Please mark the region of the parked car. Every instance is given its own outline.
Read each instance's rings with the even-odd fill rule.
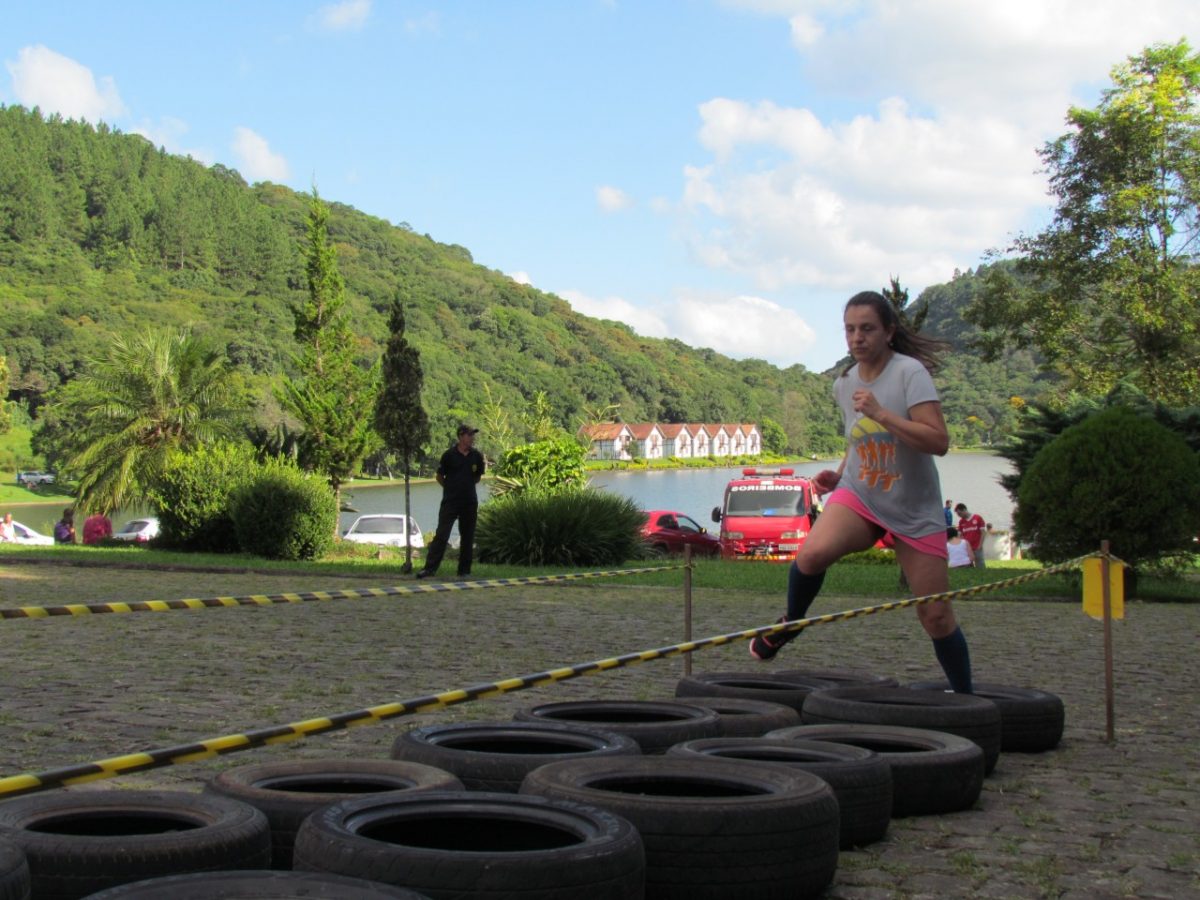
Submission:
[[[406,517],[401,514],[373,514],[359,516],[344,534],[344,539],[351,542],[389,546],[404,547],[406,543],[405,536]],[[425,547],[422,533],[415,519],[409,519],[407,523],[410,543],[413,548],[421,548]]]
[[[645,541],[655,550],[662,553],[683,553],[685,546],[691,546],[694,555],[715,556],[720,553],[720,543],[718,537],[709,533],[693,519],[680,512],[668,510],[653,510],[647,513],[647,518],[642,530]]]
[[[53,545],[54,541],[52,537],[41,534],[15,520],[12,521],[15,539],[15,543],[30,545]]]
[[[54,484],[57,476],[53,473],[38,471],[26,471],[24,472],[18,472],[16,476],[16,483],[20,485],[33,486],[43,484]]]
[[[159,535],[159,520],[154,517],[145,517],[129,521],[119,530],[114,532],[111,536],[113,540],[131,542],[146,543]]]

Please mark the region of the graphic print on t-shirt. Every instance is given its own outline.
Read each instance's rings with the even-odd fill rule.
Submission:
[[[870,488],[877,488],[885,492],[889,492],[900,477],[897,467],[895,439],[884,427],[870,417],[862,417],[856,421],[851,431],[851,437],[855,442],[854,448],[859,462],[858,479]]]

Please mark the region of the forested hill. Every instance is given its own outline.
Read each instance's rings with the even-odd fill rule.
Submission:
[[[292,308],[306,293],[302,254],[308,196],[268,183],[249,186],[235,170],[166,154],[143,138],[14,107],[0,107],[0,347],[11,369],[10,396],[36,414],[50,390],[77,374],[103,351],[110,335],[162,324],[189,324],[224,347],[261,396],[260,424],[271,427],[279,418],[269,385],[292,363]],[[333,202],[330,233],[336,244],[363,365],[375,362],[386,339],[386,311],[396,296],[405,300],[409,340],[419,349],[426,378],[423,398],[436,434],[450,435],[454,421],[479,418],[488,395],[509,410],[522,411],[537,392],[544,392],[558,424],[574,431],[585,411],[617,403],[624,421],[778,421],[796,452],[823,452],[840,445],[827,377],[794,366],[783,370],[759,360],[739,361],[676,341],[640,338],[623,324],[580,316],[564,301],[475,264],[466,248],[446,244]],[[1014,392],[1006,379],[955,360],[946,368],[947,417],[962,440],[971,438],[970,415],[992,421]],[[946,287],[945,305],[958,303],[958,280]],[[958,319],[949,305],[940,315],[949,323]]]

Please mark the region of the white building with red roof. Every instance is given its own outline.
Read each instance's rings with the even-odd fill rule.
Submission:
[[[588,458],[597,459],[630,460],[634,458],[646,459],[754,456],[762,454],[761,435],[756,425],[737,423],[604,423],[580,427],[578,435],[590,445]]]
[[[664,436],[658,425],[654,423],[638,423],[627,426],[637,445],[628,447],[631,453],[645,459],[664,459]]]
[[[629,427],[623,423],[602,423],[593,425],[585,425],[580,428],[579,435],[592,446],[588,456],[598,459],[609,459],[628,460],[632,458],[628,450],[629,444],[635,439]]]

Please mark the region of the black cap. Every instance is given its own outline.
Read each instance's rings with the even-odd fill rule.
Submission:
[[[466,434],[475,434],[479,432],[479,429],[470,426],[466,424],[460,424],[457,429],[457,434],[460,436]]]

